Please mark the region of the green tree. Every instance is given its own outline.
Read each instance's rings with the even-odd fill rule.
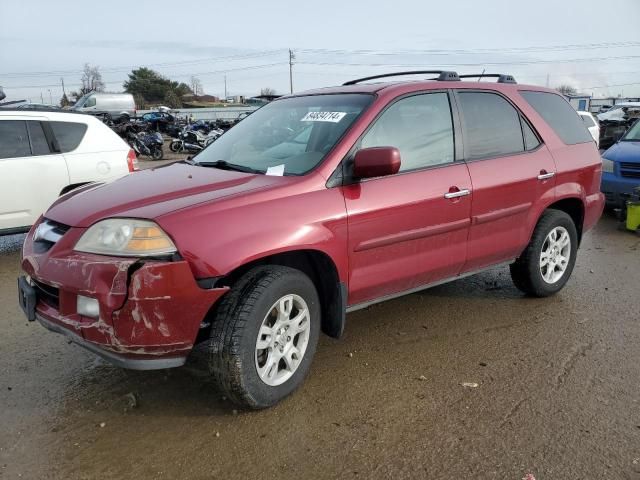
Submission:
[[[65,92],[63,95],[60,100],[60,107],[65,107],[70,105],[70,102]]]
[[[165,105],[171,108],[180,108],[182,107],[182,103],[180,99],[177,95],[174,90],[168,90],[165,95],[163,102]]]
[[[126,92],[142,97],[147,104],[155,104],[163,102],[169,92],[173,93],[180,104],[180,98],[184,95],[191,92],[191,88],[183,82],[179,82],[173,81],[150,69],[145,67],[141,67],[132,71],[128,76],[128,80],[124,82],[123,86]]]

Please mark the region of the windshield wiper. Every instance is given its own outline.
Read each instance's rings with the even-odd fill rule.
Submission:
[[[263,171],[259,170],[249,167],[230,163],[224,160],[194,162],[196,161],[191,160],[190,163],[197,166],[208,167],[212,167],[221,169],[226,170],[231,170],[243,172],[248,173],[264,173]]]

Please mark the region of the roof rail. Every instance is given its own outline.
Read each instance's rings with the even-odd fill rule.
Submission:
[[[365,81],[388,77],[408,75],[427,74],[436,74],[440,75],[435,80],[444,81],[459,81],[459,77],[457,73],[453,71],[433,70],[422,70],[418,71],[409,71],[383,74],[360,78],[343,83],[344,86],[353,85]]]
[[[467,74],[459,75],[459,78],[478,78],[479,80],[486,77],[491,78],[498,78],[497,83],[517,84],[516,80],[512,75],[504,74],[490,74],[484,73],[482,74]]]

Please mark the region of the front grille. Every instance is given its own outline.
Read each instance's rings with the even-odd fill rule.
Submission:
[[[56,243],[61,239],[64,234],[68,231],[70,227],[48,219],[44,219],[36,228],[34,235],[34,248],[39,253],[43,253],[47,251]]]
[[[46,304],[54,308],[59,309],[59,289],[32,279],[32,285],[36,290],[36,294],[38,299],[43,301]]]
[[[621,168],[621,175],[622,177],[631,178],[636,178],[640,179],[640,170],[635,171],[627,170],[622,170]]]
[[[634,170],[640,171],[640,163],[622,162],[621,161],[620,166],[621,169]]]

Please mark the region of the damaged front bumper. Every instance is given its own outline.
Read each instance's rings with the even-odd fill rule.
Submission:
[[[118,366],[135,369],[160,369],[182,365],[193,347],[201,327],[210,309],[228,288],[202,289],[196,281],[187,261],[144,260],[88,254],[73,251],[73,247],[84,230],[72,228],[54,245],[43,245],[33,241],[32,232],[27,236],[23,249],[22,267],[28,276],[27,281],[35,293],[33,317],[48,329],[65,335],[71,340]],[[77,305],[79,295],[97,300],[100,313],[92,318],[78,313]]]

